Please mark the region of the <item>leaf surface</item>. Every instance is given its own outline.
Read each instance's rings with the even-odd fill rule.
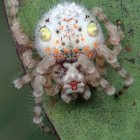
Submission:
[[[62,140],[111,140],[109,139],[118,140],[138,140],[140,136],[140,95],[140,50],[139,46],[140,42],[140,0],[111,0],[113,1],[105,0],[82,0],[79,2],[76,0],[76,2],[81,4],[88,8],[97,7],[102,7],[109,20],[115,24],[117,19],[121,19],[124,29],[125,38],[122,44],[124,48],[118,58],[119,62],[130,74],[134,79],[134,83],[120,98],[116,99],[113,97],[105,95],[105,93],[96,91],[92,89],[92,96],[89,101],[85,101],[81,99],[74,101],[69,104],[64,103],[59,96],[53,97],[49,97],[45,92],[43,99],[43,106],[49,118],[57,131],[59,135]],[[20,13],[20,20],[23,28],[26,33],[32,38],[34,33],[35,28],[38,21],[44,13],[48,11],[48,9],[58,3],[60,1],[52,0],[25,0],[21,2]],[[122,80],[116,72],[108,64],[107,69],[106,79],[119,90],[124,86]]]

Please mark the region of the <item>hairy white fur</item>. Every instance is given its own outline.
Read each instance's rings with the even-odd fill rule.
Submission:
[[[94,48],[93,43],[98,40],[98,42],[103,42],[103,35],[100,27],[94,16],[90,14],[90,12],[86,9],[85,8],[74,3],[62,3],[64,4],[59,4],[44,15],[42,19],[39,22],[37,28],[35,32],[36,42],[36,47],[40,55],[43,57],[47,54],[46,53],[44,50],[45,48],[49,47],[52,49],[51,51],[56,48],[60,50],[64,48],[65,47],[69,49],[76,48],[82,48],[88,45],[92,51]],[[99,35],[96,37],[91,37],[87,32],[87,28],[88,24],[92,21],[96,23],[99,30]],[[46,26],[51,32],[51,40],[47,42],[42,41],[40,38],[40,28]],[[59,23],[61,23],[61,26],[64,26],[64,30],[57,34],[56,31],[60,27]],[[58,39],[61,43],[59,44],[55,44],[56,39],[57,41]],[[76,23],[78,27],[76,30],[74,27],[74,26]],[[69,22],[67,22],[62,19],[66,19],[71,21]],[[81,39],[81,37],[85,38],[83,42]],[[76,41],[78,38],[79,42],[77,45]],[[61,45],[62,41],[64,44],[65,42],[65,46]],[[90,17],[86,19],[86,15],[90,16]],[[49,22],[46,22],[46,19],[49,19]],[[81,28],[81,31],[78,31],[78,28]],[[52,54],[54,53],[52,52],[51,52]],[[69,20],[72,19],[74,20]],[[76,22],[77,20],[77,24]]]

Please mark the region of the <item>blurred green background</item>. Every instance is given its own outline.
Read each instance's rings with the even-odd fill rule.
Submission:
[[[28,86],[25,87],[20,90],[15,89],[13,85],[12,86],[12,82],[18,75],[23,73],[22,67],[17,56],[11,36],[10,32],[9,31],[8,26],[6,22],[6,18],[4,14],[4,9],[2,0],[0,0],[0,140],[46,140],[46,139],[50,140],[54,140],[57,139],[53,136],[47,135],[40,131],[32,122],[33,112],[33,101],[30,87]]]

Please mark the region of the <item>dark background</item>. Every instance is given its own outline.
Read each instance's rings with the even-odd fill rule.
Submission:
[[[32,123],[33,111],[33,103],[32,92],[29,86],[26,86],[20,90],[15,89],[12,83],[13,80],[18,76],[23,73],[22,67],[16,53],[13,41],[6,22],[6,18],[4,13],[4,9],[2,0],[0,0],[0,140],[46,140],[46,139],[50,140],[57,139],[52,136],[48,135],[47,135],[42,132]]]

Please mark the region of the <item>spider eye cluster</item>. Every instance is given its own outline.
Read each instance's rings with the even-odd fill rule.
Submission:
[[[46,27],[42,27],[40,30],[40,36],[41,40],[46,42],[50,40],[51,38],[51,34],[50,30]]]
[[[99,31],[97,26],[94,22],[90,22],[92,23],[89,23],[87,27],[87,31],[89,35],[89,36],[94,37],[96,37],[99,33]]]

